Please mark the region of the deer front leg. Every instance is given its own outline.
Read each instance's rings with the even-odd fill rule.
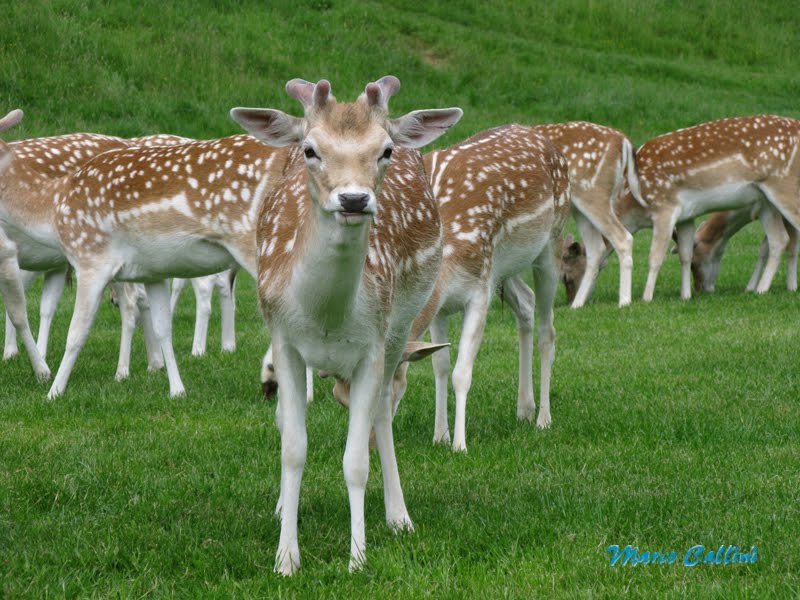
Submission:
[[[200,356],[204,355],[206,351],[208,326],[211,313],[211,303],[213,291],[213,287],[212,276],[193,278],[191,281],[195,295],[196,305],[195,327],[193,341],[192,355],[196,356]]]
[[[17,331],[10,317],[8,311],[6,311],[5,326],[5,335],[4,354],[3,359],[8,360],[18,355],[17,335]],[[20,275],[19,279],[23,290],[23,295],[25,294],[36,277],[39,273],[18,269]],[[3,249],[0,247],[0,255]],[[26,312],[26,321],[27,319],[27,310]],[[11,269],[13,273],[13,265]]]
[[[784,223],[783,217],[770,204],[766,202],[759,214],[759,219],[765,232],[768,245],[766,264],[755,291],[760,294],[766,293],[771,286],[772,280],[779,267],[781,258],[790,241]]]
[[[47,397],[52,400],[62,394],[66,388],[70,375],[79,354],[85,343],[101,302],[104,289],[112,277],[109,268],[83,268],[76,271],[77,285],[76,298],[68,333],[65,352],[55,378]]]
[[[49,333],[57,307],[65,287],[68,269],[50,271],[45,274],[41,298],[40,309],[40,320],[37,341],[37,346],[42,356],[46,358],[49,338]]]
[[[126,288],[133,285],[119,282],[113,282],[112,287],[117,297],[121,320],[121,329],[120,346],[118,362],[115,378],[119,382],[129,377],[130,357],[132,339],[136,324],[135,301],[133,297],[136,293]]]
[[[167,372],[170,388],[170,396],[174,397],[184,395],[185,390],[179,374],[172,343],[171,316],[169,309],[169,284],[167,280],[145,284],[152,319],[154,335],[161,349]]]
[[[675,222],[671,214],[662,212],[653,216],[653,234],[649,256],[649,266],[648,277],[642,299],[646,302],[652,301],[657,278],[658,274],[667,252],[671,235]]]
[[[228,271],[217,276],[217,288],[219,293],[221,318],[221,344],[223,352],[232,352],[236,350],[235,327],[235,276],[234,272]]]
[[[171,314],[174,314],[179,298],[186,284],[187,280],[182,278],[173,278],[171,285],[170,306],[170,310]]]
[[[517,324],[519,347],[517,419],[532,421],[535,411],[532,371],[534,308],[536,301],[533,293],[521,278],[515,276],[506,280],[503,285],[503,297],[508,303],[515,316]]]
[[[463,322],[458,354],[453,373],[453,381],[456,403],[456,408],[453,443],[453,451],[467,452],[465,439],[466,401],[471,384],[473,367],[481,343],[485,325],[489,301],[489,294],[487,290],[480,290],[467,303]]]
[[[769,244],[766,235],[759,247],[759,253],[750,279],[746,287],[746,292],[754,292],[762,275],[769,253]]]
[[[435,381],[435,423],[433,443],[450,443],[450,439],[448,419],[448,380],[450,372],[450,357],[449,348],[432,354],[432,359]],[[433,319],[430,327],[431,339],[433,343],[448,343],[448,318],[444,313],[439,313]]]
[[[575,213],[575,220],[586,250],[586,268],[579,287],[571,306],[573,308],[581,308],[586,302],[592,293],[600,268],[601,262],[606,251],[605,243],[601,234],[589,220],[582,213]]]
[[[797,291],[798,285],[797,277],[798,255],[798,249],[800,246],[800,232],[792,226],[785,222],[784,224],[788,231],[789,237],[789,243],[786,251],[787,255],[787,287],[789,291]]]
[[[274,358],[276,362],[279,385],[276,422],[281,435],[281,476],[279,504],[276,512],[280,513],[281,527],[280,538],[276,556],[275,571],[286,576],[293,574],[300,566],[300,557],[297,534],[297,526],[300,486],[307,453],[307,435],[305,417],[305,393],[304,362],[296,350],[283,343],[279,334],[274,337]]]
[[[552,420],[550,410],[550,386],[552,366],[555,356],[555,330],[553,324],[553,309],[558,279],[557,261],[554,254],[558,248],[553,248],[548,252],[546,248],[535,261],[534,268],[535,311],[538,322],[538,339],[540,354],[540,407],[537,423],[538,428],[546,428],[550,426]]]
[[[384,377],[384,345],[378,342],[362,359],[355,369],[351,384],[348,433],[343,462],[343,469],[349,497],[351,517],[351,545],[349,567],[351,571],[361,568],[366,561],[365,516],[365,491],[369,470],[369,438],[372,427],[373,415],[380,413],[380,432],[385,453],[389,439],[384,420],[388,419],[388,426],[391,427],[391,412],[384,414],[385,410],[379,409],[381,387]],[[389,480],[394,476],[390,471]]]
[[[685,221],[677,225],[677,238],[678,250],[681,266],[681,298],[687,300],[691,298],[691,289],[692,281],[691,264],[694,248],[694,226],[693,221]]]
[[[165,368],[164,360],[159,343],[154,332],[152,316],[148,299],[144,287],[137,283],[136,303],[143,331],[144,340],[148,363],[148,371],[153,372]]]

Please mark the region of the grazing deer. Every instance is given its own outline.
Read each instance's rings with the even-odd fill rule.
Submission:
[[[797,152],[800,141],[800,121],[772,115],[754,116],[719,119],[659,136],[647,142],[638,149],[636,156],[639,183],[642,196],[647,202],[654,231],[650,250],[648,279],[643,297],[646,302],[652,300],[658,272],[666,254],[672,231],[677,227],[678,249],[682,268],[681,297],[687,300],[691,295],[691,266],[694,236],[693,218],[709,212],[745,207],[759,201],[766,201],[795,228],[800,227],[800,157]]]
[[[624,180],[641,206],[646,206],[640,195],[632,144],[626,135],[613,128],[586,122],[570,122],[561,124],[546,124],[534,126],[534,130],[546,136],[563,154],[569,164],[570,196],[572,211],[585,248],[585,267],[578,288],[569,298],[572,308],[582,307],[590,296],[606,252],[605,239],[609,242],[618,255],[620,268],[619,306],[630,305],[632,292],[633,238],[614,213],[613,206]]]
[[[65,353],[48,396],[52,398],[62,394],[98,309],[105,286],[112,281],[144,282],[153,324],[153,331],[165,361],[172,397],[185,393],[172,349],[168,278],[201,276],[240,266],[256,277],[254,223],[261,200],[272,182],[282,174],[288,153],[266,147],[248,135],[236,136],[168,146],[126,148],[95,157],[68,178],[58,190],[55,223],[62,248],[76,272],[76,300]]]
[[[699,226],[695,234],[692,261],[692,273],[696,291],[713,292],[723,256],[728,242],[732,236],[756,218],[760,219],[766,235],[760,247],[759,254],[753,273],[746,287],[746,291],[764,293],[769,290],[772,280],[779,265],[781,255],[785,250],[788,258],[787,279],[787,286],[790,291],[797,291],[797,267],[799,232],[767,202],[760,202],[737,210],[717,212]]]
[[[395,529],[412,528],[401,489],[392,436],[391,384],[414,318],[433,289],[442,253],[441,225],[420,154],[414,150],[438,137],[461,118],[461,109],[420,110],[392,120],[388,116],[388,99],[400,86],[398,79],[389,76],[369,85],[355,103],[340,103],[331,95],[329,82],[290,81],[285,89],[304,106],[305,118],[296,118],[274,109],[232,109],[233,118],[267,145],[293,147],[282,180],[270,191],[261,208],[257,230],[259,294],[264,315],[271,332],[279,395],[277,420],[281,434],[281,493],[278,506],[282,525],[275,570],[288,576],[301,564],[297,538],[297,511],[307,443],[305,420],[305,366],[328,371],[351,382],[350,420],[343,464],[351,511],[350,569],[357,569],[365,559],[364,495],[368,472],[370,430],[374,427],[382,466],[387,523]]]
[[[567,162],[551,142],[534,128],[517,125],[508,125],[485,131],[446,149],[425,154],[425,164],[438,205],[444,232],[443,260],[433,293],[412,325],[411,339],[416,340],[430,327],[432,345],[425,353],[447,344],[447,318],[453,312],[464,311],[458,356],[452,376],[456,399],[453,451],[466,451],[465,430],[466,401],[471,383],[473,367],[481,341],[492,294],[496,292],[510,305],[517,322],[519,341],[518,419],[532,420],[535,410],[532,375],[533,314],[536,309],[540,355],[540,410],[537,423],[542,429],[550,425],[549,393],[551,368],[555,353],[555,332],[553,328],[553,303],[558,277],[561,230],[569,213],[569,183]],[[434,443],[450,443],[447,411],[449,354],[443,351],[433,354],[436,397]],[[406,388],[407,362],[403,362],[395,375],[393,405],[395,412]],[[349,404],[347,382],[338,381],[333,393],[344,406]],[[536,296],[518,275],[532,266]]]

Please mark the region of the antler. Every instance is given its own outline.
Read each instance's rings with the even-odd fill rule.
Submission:
[[[389,75],[383,77],[376,82],[369,83],[365,89],[365,93],[369,106],[378,106],[388,111],[388,99],[400,89],[400,82],[398,78]]]
[[[311,108],[321,108],[333,97],[330,95],[331,87],[330,82],[324,79],[315,84],[302,79],[292,79],[286,85],[286,90],[288,94],[300,102],[307,113]]]

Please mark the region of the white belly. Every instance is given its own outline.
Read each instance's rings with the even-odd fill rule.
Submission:
[[[764,199],[763,194],[755,184],[748,182],[738,182],[723,184],[710,188],[700,189],[683,189],[677,193],[681,204],[681,210],[680,221],[691,219],[710,212],[740,208]]]
[[[7,235],[17,245],[18,261],[20,268],[31,271],[45,271],[63,267],[67,265],[67,261],[50,228],[41,228],[41,231],[15,228],[13,224],[3,223],[3,228]]]

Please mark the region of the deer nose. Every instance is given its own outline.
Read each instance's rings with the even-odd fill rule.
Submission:
[[[357,213],[363,212],[364,208],[367,206],[369,199],[369,195],[364,193],[340,193],[338,198],[344,212]]]

